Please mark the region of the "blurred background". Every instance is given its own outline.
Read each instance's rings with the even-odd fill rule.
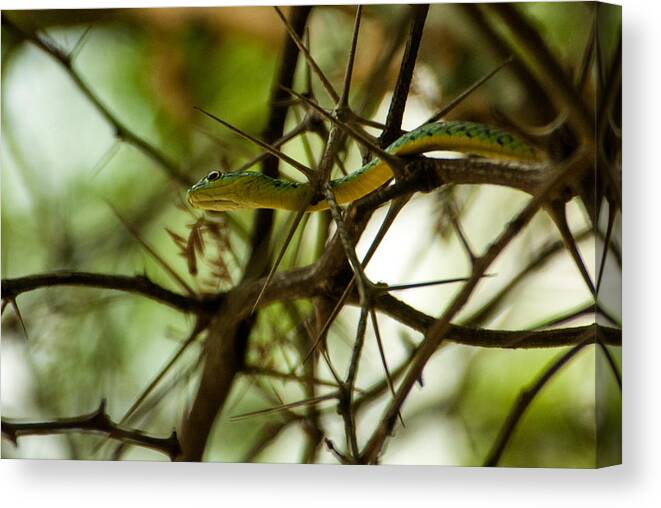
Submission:
[[[2,195],[2,278],[64,269],[130,275],[144,273],[161,285],[180,292],[181,287],[145,247],[147,243],[193,290],[210,292],[227,289],[241,279],[254,212],[236,212],[215,218],[219,234],[192,268],[181,247],[202,214],[184,207],[185,186],[172,179],[158,162],[122,138],[54,58],[2,27]],[[255,135],[263,131],[285,31],[272,7],[34,11],[5,11],[5,15],[20,28],[47,38],[73,58],[73,70],[124,127],[150,144],[192,182],[214,168],[235,169],[260,150],[194,110],[198,106]],[[60,287],[24,293],[16,301],[26,329],[11,306],[2,315],[2,417],[44,420],[91,412],[105,398],[110,416],[119,419],[188,335],[193,319],[147,299],[111,291]],[[382,463],[480,465],[517,396],[562,350],[496,350],[448,344],[433,357],[403,409],[404,422],[384,453]],[[501,466],[594,467],[598,429],[613,438],[602,451],[611,463],[620,457],[620,392],[598,351],[590,345],[568,364],[535,400],[518,427],[501,461]],[[418,194],[400,215],[368,269],[371,280],[396,284],[469,275],[470,267],[460,240],[447,222],[447,203],[457,208],[464,231],[479,253],[529,199],[522,192],[490,186],[464,186],[429,194]],[[478,7],[431,5],[402,127],[412,129],[504,60],[486,35],[484,22],[507,39],[503,26]],[[233,420],[236,415],[302,398],[299,383],[243,375],[234,386],[231,399],[217,422],[206,461],[301,462],[307,437],[304,426],[280,413]],[[496,329],[536,328],[588,304],[591,296],[566,251],[557,248],[536,270],[530,270],[486,316],[480,316],[479,326]],[[409,6],[366,6],[360,34],[351,103],[375,121],[384,121],[403,53]],[[543,125],[554,119],[545,103],[529,93],[509,66],[481,87],[447,117],[496,124]],[[578,68],[590,33],[594,7],[586,3],[518,4],[568,71]],[[559,236],[550,219],[541,212],[489,270],[496,275],[483,281],[458,319],[467,321]],[[179,360],[163,384],[162,399],[134,418],[131,425],[157,435],[168,435],[189,406],[199,372],[200,344],[196,344]],[[340,89],[353,26],[354,6],[313,7],[308,23],[311,52],[328,77]],[[277,304],[260,313],[247,356],[252,364],[289,372],[298,362],[295,325]],[[17,447],[2,438],[3,458],[110,459],[112,448],[96,435],[22,436]],[[317,213],[295,239],[281,269],[309,264],[318,257],[329,222]],[[393,371],[422,337],[382,314],[379,322],[388,360]],[[328,350],[342,372],[349,358],[359,311],[346,307],[330,332]],[[449,285],[407,290],[396,295],[425,313],[438,317],[459,286]],[[371,327],[357,385],[366,390],[383,379],[383,370]],[[604,306],[619,320],[619,269],[617,256],[609,256]],[[367,439],[390,397],[386,390],[364,407],[359,420],[360,439]],[[605,59],[614,49],[621,11],[603,7],[600,28]],[[327,437],[342,442],[342,421],[330,402],[318,407]],[[577,234],[590,228],[583,208],[572,201],[568,209],[571,228]],[[386,211],[378,210],[357,246],[363,255]],[[596,268],[594,238],[586,234],[579,246],[592,274]],[[137,447],[128,447],[122,459],[168,460],[164,455]],[[285,152],[307,163],[308,152],[298,138],[285,146]],[[360,151],[353,145],[344,162],[349,171],[361,165]],[[275,239],[285,237],[289,215],[278,212]],[[297,126],[305,111],[290,109],[286,131]],[[295,88],[306,88],[306,68],[299,60]],[[592,323],[595,317],[585,314],[562,324],[568,326]],[[332,455],[321,446],[314,461],[336,463]],[[331,106],[315,78],[312,87],[323,106]],[[318,135],[307,136],[315,155],[322,149]],[[310,302],[295,302],[300,312],[310,311]]]

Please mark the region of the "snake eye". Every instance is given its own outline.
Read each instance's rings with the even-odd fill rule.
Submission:
[[[220,172],[216,170],[212,170],[214,171],[209,172],[207,176],[207,180],[209,181],[213,181],[218,179],[220,176]]]

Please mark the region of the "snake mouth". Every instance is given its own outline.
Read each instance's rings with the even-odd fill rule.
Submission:
[[[202,192],[192,189],[188,191],[187,196],[188,203],[195,208],[206,209],[204,210],[222,211],[235,210],[240,208],[240,204],[228,199],[219,198],[216,196],[211,196]]]

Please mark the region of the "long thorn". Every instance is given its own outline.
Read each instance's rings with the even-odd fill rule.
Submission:
[[[237,128],[213,114],[196,106],[193,108],[220,123],[242,137],[256,144],[275,156],[297,169],[309,179],[312,178],[313,173],[311,169],[307,167],[280,151],[274,148],[270,145],[247,133]]]
[[[118,423],[120,425],[126,424],[144,401],[154,390],[186,350],[193,342],[202,330],[199,319],[191,334],[182,344],[168,362],[151,381],[129,408]],[[109,437],[102,441],[94,448],[92,453],[95,454],[111,439]]]
[[[125,424],[128,420],[142,403],[152,392],[186,350],[195,340],[203,329],[203,328],[198,320],[191,334],[181,345],[168,362],[153,379],[147,387],[134,402],[124,415],[120,421],[120,425]]]
[[[306,92],[305,92],[307,96],[313,97],[314,94],[312,84],[312,76],[311,67],[308,61],[306,59],[305,74],[305,78]],[[311,47],[310,40],[309,28],[306,27],[305,35],[306,39],[306,44],[309,52]]]
[[[566,219],[565,203],[553,203],[546,207],[560,234],[566,247],[573,259],[592,295],[596,295],[596,289],[592,281],[588,271],[583,261]]]
[[[365,134],[359,131],[350,125],[336,118],[330,113],[312,101],[295,91],[287,88],[283,87],[284,90],[304,101],[323,116],[328,119],[343,130],[352,137],[366,146],[391,167],[395,172],[402,172],[404,168],[404,162],[399,158],[387,152],[377,145]]]
[[[270,145],[275,148],[279,148],[284,144],[300,134],[304,133],[307,129],[305,122],[300,122],[297,126]],[[271,152],[262,152],[233,171],[239,172],[244,171],[266,158]]]
[[[279,265],[282,260],[292,238],[306,211],[307,206],[311,200],[308,199],[304,205],[298,210],[294,220],[283,245],[278,255],[269,272],[257,298],[254,303],[250,313],[254,313],[263,296],[264,293],[271,281]]]
[[[342,92],[342,94],[337,104],[337,108],[341,110],[348,108],[349,95],[354,64],[361,19],[362,15],[362,6],[358,4],[354,25],[351,47],[348,59],[347,64]]]
[[[111,203],[107,202],[108,205],[116,216],[132,235],[165,271],[187,292],[191,295],[195,295],[195,292],[169,264],[144,240],[140,236],[138,232],[119,212]]]
[[[301,362],[301,365],[305,364],[316,350],[322,341],[331,324],[341,309],[345,300],[355,285],[355,275],[349,284],[346,288],[334,307],[326,321],[317,335],[315,340]]]
[[[384,290],[389,292],[394,291],[424,287],[436,285],[441,285],[467,281],[470,280],[470,277],[460,277],[456,278],[444,279],[439,280],[407,284],[387,286]],[[491,277],[495,276],[495,274],[485,274],[481,277]]]
[[[294,408],[314,404],[335,398],[339,395],[335,392],[324,395],[310,398],[269,408],[245,413],[230,417],[230,420],[235,421],[249,417],[269,414]]]
[[[94,166],[90,172],[93,179],[106,167],[118,152],[121,147],[121,140],[116,138],[111,145],[102,155]]]
[[[92,28],[92,25],[88,25],[83,32],[79,38],[71,51],[69,52],[68,57],[70,62],[73,62],[78,55]]]
[[[10,299],[9,301],[17,317],[20,324],[25,337],[25,339],[27,342],[29,337],[28,334],[27,329],[19,308],[15,300],[16,299]]]
[[[425,123],[431,123],[437,121],[447,114],[471,94],[491,78],[498,72],[513,61],[513,56],[509,56],[508,58],[484,76],[477,81],[451,101],[439,111],[427,120]]]
[[[381,337],[377,318],[376,313],[372,307],[370,310],[370,315],[372,324],[375,334],[377,344],[386,376],[388,386],[390,390],[393,395],[395,394],[394,386],[390,372],[385,355],[384,349]]]
[[[411,196],[402,196],[391,203],[386,216],[366,254],[362,262],[362,266],[366,267],[374,254],[397,215],[409,200]],[[306,363],[322,341],[328,329],[340,311],[346,299],[355,286],[356,278],[354,274],[349,283],[343,292],[310,348],[300,364]]]
[[[595,4],[594,6],[591,27],[579,66],[575,78],[575,85],[578,92],[582,93],[589,76],[590,64],[594,58],[595,48],[596,30],[598,22],[598,11]]]
[[[394,384],[392,378],[387,362],[379,328],[377,316],[374,309],[370,307],[370,316],[376,339],[382,363],[386,376],[387,383],[393,397],[395,396]],[[401,412],[398,412],[398,416],[401,424],[405,427],[405,424]]]
[[[603,277],[605,267],[609,249],[609,245],[611,240],[612,234],[615,218],[617,212],[614,206],[609,206],[609,214],[608,219],[607,230],[605,235],[604,242],[603,253],[601,258],[597,280],[596,292],[598,293],[600,288]]]
[[[364,118],[352,111],[350,113],[351,118],[356,122],[365,125],[365,126],[375,128],[383,131],[386,127],[386,125],[380,122],[373,120]]]
[[[461,242],[461,243],[471,262],[474,263],[477,258],[463,229],[459,220],[457,212],[452,205],[448,204],[447,203],[446,208],[447,212]]]
[[[607,346],[600,340],[598,338],[597,342],[607,360],[620,391],[622,390],[622,378],[615,361]]]
[[[312,57],[309,51],[282,12],[278,7],[274,7],[275,10],[287,29],[292,39],[306,59],[308,64],[318,77],[331,98],[336,104],[339,99],[339,96],[328,79],[326,77]]]

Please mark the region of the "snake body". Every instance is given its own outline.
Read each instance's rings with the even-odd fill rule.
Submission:
[[[193,207],[218,211],[265,208],[297,211],[308,202],[311,191],[310,184],[272,178],[257,172],[236,172],[222,173],[212,171],[188,190],[188,201]],[[419,154],[436,150],[448,150],[498,159],[534,162],[541,159],[534,148],[504,131],[487,125],[464,121],[448,121],[427,124],[403,135],[386,148],[386,152],[395,155]],[[378,157],[345,177],[332,180],[331,184],[338,204],[344,204],[359,199],[381,186],[394,176],[390,167]],[[306,211],[325,210],[329,204],[323,200],[307,207]]]

